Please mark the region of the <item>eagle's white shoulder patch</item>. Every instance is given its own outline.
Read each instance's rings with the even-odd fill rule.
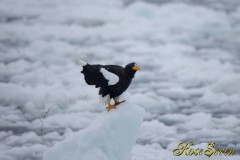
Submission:
[[[116,85],[114,84],[118,83],[119,79],[119,77],[115,74],[111,72],[110,72],[104,68],[101,68],[100,71],[103,75],[105,79],[109,80],[108,81],[108,85]]]

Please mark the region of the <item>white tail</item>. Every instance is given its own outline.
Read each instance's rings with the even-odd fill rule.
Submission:
[[[87,65],[87,62],[83,61],[84,60],[79,60],[80,65],[83,66]]]

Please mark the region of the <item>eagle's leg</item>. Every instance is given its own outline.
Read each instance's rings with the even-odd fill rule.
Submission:
[[[127,100],[119,101],[119,97],[115,97],[114,99],[115,103],[116,106],[126,101]]]
[[[109,95],[105,95],[107,96],[103,97],[103,99],[105,103],[106,104],[107,104],[106,110],[107,109],[109,111],[112,109],[116,109],[116,105],[114,103],[113,105],[110,103],[111,99]]]

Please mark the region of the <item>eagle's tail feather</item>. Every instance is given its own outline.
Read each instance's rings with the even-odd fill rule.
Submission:
[[[83,66],[87,65],[87,62],[86,62],[81,59],[80,58],[79,63],[82,67]]]

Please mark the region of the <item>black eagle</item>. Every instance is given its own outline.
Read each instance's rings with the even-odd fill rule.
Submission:
[[[140,68],[136,63],[130,63],[123,67],[116,65],[104,65],[96,64],[92,65],[87,63],[82,60],[81,59],[80,64],[83,66],[83,70],[80,72],[84,74],[84,76],[85,80],[88,85],[95,85],[96,88],[100,88],[99,91],[99,95],[103,98],[104,102],[109,106],[105,107],[109,110],[108,111],[114,108],[121,103],[122,103],[126,100],[120,101],[119,102],[119,97],[129,86],[137,70],[141,69]],[[115,103],[112,105],[110,102],[113,98]]]

